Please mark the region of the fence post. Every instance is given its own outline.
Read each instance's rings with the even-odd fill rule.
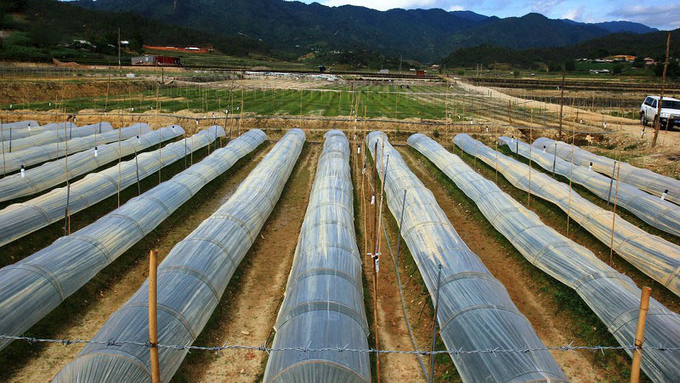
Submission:
[[[434,381],[435,354],[434,354],[436,343],[436,332],[437,324],[438,306],[441,276],[442,269],[442,265],[440,263],[438,266],[438,274],[437,285],[436,296],[434,304],[434,310],[432,332],[433,330],[432,339],[432,346],[431,363],[430,382],[433,383]]]
[[[642,347],[644,339],[644,334],[647,314],[649,306],[649,300],[651,292],[651,288],[644,286],[641,295],[640,308],[638,318],[637,328],[635,338],[635,348],[633,352],[633,360],[631,370],[631,374],[630,383],[639,383],[642,352]]]
[[[150,250],[149,289],[149,331],[150,353],[152,376],[152,383],[160,383],[160,372],[158,348],[157,307],[157,267],[158,249]]]
[[[402,237],[402,235],[401,235],[404,216],[404,211],[405,207],[407,190],[405,188],[403,198],[401,211],[400,218],[399,229],[399,233],[396,251],[396,254],[395,267],[398,266],[398,262],[400,253],[400,248]]]

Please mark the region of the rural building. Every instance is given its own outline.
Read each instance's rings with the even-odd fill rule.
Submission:
[[[619,61],[632,62],[635,60],[636,56],[630,55],[614,55],[606,58],[615,61]]]
[[[143,56],[133,57],[131,61],[132,65],[151,66],[182,66],[180,58],[176,57],[165,56],[153,55],[145,55]]]

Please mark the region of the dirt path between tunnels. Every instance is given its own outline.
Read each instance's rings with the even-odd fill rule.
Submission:
[[[210,321],[196,342],[203,344],[234,344],[257,345],[272,339],[274,323],[285,292],[287,279],[291,268],[297,241],[306,210],[318,160],[322,146],[308,143],[303,151],[276,207],[260,232],[259,237],[236,271]],[[175,376],[174,381],[206,382],[211,381],[234,382],[260,382],[263,376],[267,354],[263,352],[243,351],[226,351],[218,355],[214,353],[199,353],[189,354]]]

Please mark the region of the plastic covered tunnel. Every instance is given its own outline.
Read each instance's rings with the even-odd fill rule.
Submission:
[[[39,134],[29,136],[24,138],[18,139],[12,135],[12,140],[3,141],[2,144],[6,153],[17,151],[37,146],[45,145],[58,142],[62,142],[68,139],[90,136],[96,134],[100,134],[112,131],[113,127],[108,123],[99,123],[97,124],[89,125],[78,127],[73,126],[62,129],[47,130]]]
[[[6,173],[18,171],[22,165],[27,168],[48,161],[65,156],[66,154],[66,143],[58,142],[50,144],[28,148],[16,152],[6,153],[3,157],[3,168]],[[68,142],[68,154],[71,154],[93,148],[98,145],[124,140],[149,132],[151,129],[146,123],[139,123],[134,125],[96,135],[70,139]]]
[[[348,140],[341,131],[333,130],[326,133],[323,151],[320,157],[307,211],[302,225],[291,273],[288,279],[285,298],[278,315],[275,327],[274,348],[333,348],[368,349],[368,325],[364,309],[361,256],[356,243],[353,212],[353,189],[349,164],[350,150]],[[264,382],[371,382],[369,353],[338,352],[334,351],[318,352],[303,352],[299,351],[275,352],[269,356],[264,378]]]
[[[603,262],[589,250],[565,237],[543,223],[538,216],[505,193],[493,182],[482,177],[455,155],[449,152],[433,140],[421,134],[415,134],[408,139],[408,143],[431,161],[445,174],[475,203],[486,218],[529,262],[576,291],[601,320],[621,345],[630,346],[635,338],[640,297],[640,291],[630,278],[618,272]],[[651,298],[646,324],[645,345],[680,348],[680,316]],[[649,348],[643,351],[642,370],[656,382],[680,382],[680,351],[662,351]]]
[[[562,183],[543,173],[535,170],[531,172],[529,166],[489,148],[482,143],[465,134],[460,134],[454,137],[455,144],[467,153],[480,159],[491,167],[497,166],[497,170],[516,187],[525,191],[530,189],[532,194],[555,204],[576,222],[607,246],[611,244],[613,212],[599,207],[581,196],[573,190],[570,191],[569,185]],[[615,219],[613,249],[619,255],[641,271],[665,286],[677,295],[680,295],[680,246],[648,233],[617,215]]]
[[[294,128],[284,136],[240,185],[236,192],[212,215],[201,223],[191,234],[174,246],[158,268],[158,333],[159,344],[172,345],[190,345],[201,332],[220,300],[233,273],[257,238],[260,231],[277,202],[297,160],[305,140],[304,131]],[[73,382],[77,381],[96,382],[151,382],[149,348],[128,344],[120,346],[109,346],[104,343],[86,345],[74,360],[62,369],[55,378],[54,382]],[[93,339],[105,342],[113,337],[122,341],[133,341],[145,343],[148,339],[148,279],[129,301],[110,317]],[[161,347],[159,351],[161,381],[168,382],[179,367],[188,350]]]
[[[680,237],[680,206],[647,193],[621,180],[618,184],[611,178],[574,163],[573,168],[571,161],[567,161],[539,148],[532,148],[529,144],[507,137],[499,137],[499,144],[506,144],[515,154],[518,150],[520,155],[528,159],[529,157],[543,168],[572,180],[573,183],[580,184],[599,197],[612,203],[616,200],[617,204],[634,214],[647,223],[659,229]]]
[[[377,169],[383,169],[389,158],[389,167],[384,178],[387,205],[398,223],[401,219],[403,194],[407,192],[401,233],[418,267],[431,297],[435,300],[438,278],[438,265],[442,265],[437,318],[441,336],[448,350],[540,349],[545,347],[536,334],[527,318],[519,312],[502,284],[494,278],[482,262],[461,239],[431,193],[408,168],[399,154],[388,142],[384,143],[384,157],[381,153],[383,132],[372,132],[367,138],[368,147],[373,153]],[[566,382],[567,378],[548,351],[538,351],[531,353],[488,353],[450,354],[464,382],[512,382],[541,381]]]
[[[654,172],[650,170],[636,167],[627,163],[623,162],[620,169],[620,181],[633,185],[646,192],[659,196],[666,191],[666,199],[676,204],[680,204],[680,180],[674,179]],[[589,166],[592,161],[593,170],[612,177],[615,159],[613,159],[595,154],[577,147],[575,147],[573,152],[574,163],[584,166]],[[545,147],[547,152],[554,153],[557,146],[557,155],[562,158],[571,161],[572,147],[568,144],[560,141],[556,141],[543,137],[535,140],[532,145],[541,150]]]
[[[12,140],[19,139],[43,133],[43,132],[60,129],[63,130],[65,125],[68,128],[77,126],[71,122],[61,123],[53,123],[40,126],[36,121],[28,120],[27,121],[23,121],[11,123],[0,123],[0,141],[10,141],[10,136]]]
[[[187,139],[172,143],[158,150],[139,154],[136,159],[132,159],[121,163],[120,167],[116,164],[99,172],[89,174],[83,178],[70,184],[70,197],[68,195],[69,189],[65,187],[54,189],[47,193],[21,203],[15,203],[0,211],[0,247],[59,220],[63,220],[68,199],[68,208],[70,213],[74,214],[98,203],[108,197],[117,195],[119,180],[121,191],[137,182],[137,176],[141,180],[151,175],[157,174],[158,169],[172,164],[184,158],[192,152],[200,149],[210,144],[216,137],[225,135],[224,130],[218,126],[214,126],[202,131]],[[148,133],[158,137],[156,131]],[[31,173],[36,169],[31,169],[26,173]]]
[[[50,312],[102,270],[149,233],[208,183],[226,171],[241,158],[256,148],[266,137],[262,131],[256,130],[246,133],[223,148],[217,150],[203,160],[139,196],[132,199],[122,206],[80,230],[68,236],[62,237],[49,246],[18,262],[0,269],[0,325],[0,334],[20,335]],[[1,340],[0,349],[4,348],[10,341]]]
[[[162,128],[131,138],[119,143],[104,144],[88,150],[70,155],[61,159],[49,162],[26,171],[24,175],[19,174],[9,175],[0,180],[0,202],[6,201],[35,194],[63,183],[70,179],[86,174],[119,159],[146,149],[158,144],[181,136],[185,132],[180,126],[174,126]],[[68,167],[68,178],[66,171]]]

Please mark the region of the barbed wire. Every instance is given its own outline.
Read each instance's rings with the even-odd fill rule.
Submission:
[[[258,351],[269,353],[274,352],[339,352],[412,355],[438,355],[442,354],[457,355],[484,354],[531,353],[550,351],[591,351],[598,352],[626,350],[632,351],[639,348],[634,345],[602,346],[583,346],[573,345],[574,341],[564,346],[508,349],[499,347],[474,350],[467,350],[463,348],[448,350],[436,350],[432,351],[418,350],[378,349],[370,348],[364,349],[348,348],[349,343],[343,347],[333,347],[311,348],[311,342],[305,347],[269,347],[266,341],[259,346],[239,345],[225,343],[219,346],[170,345],[166,344],[153,344],[149,342],[142,342],[110,339],[106,341],[75,339],[60,339],[40,338],[0,334],[0,339],[25,341],[29,343],[54,343],[66,346],[78,344],[90,344],[103,345],[111,347],[118,347],[129,345],[150,348],[156,347],[162,349],[218,352],[228,350],[235,350]],[[652,346],[645,346],[638,349],[645,350],[653,350],[663,352],[673,352],[680,351],[680,347]]]

